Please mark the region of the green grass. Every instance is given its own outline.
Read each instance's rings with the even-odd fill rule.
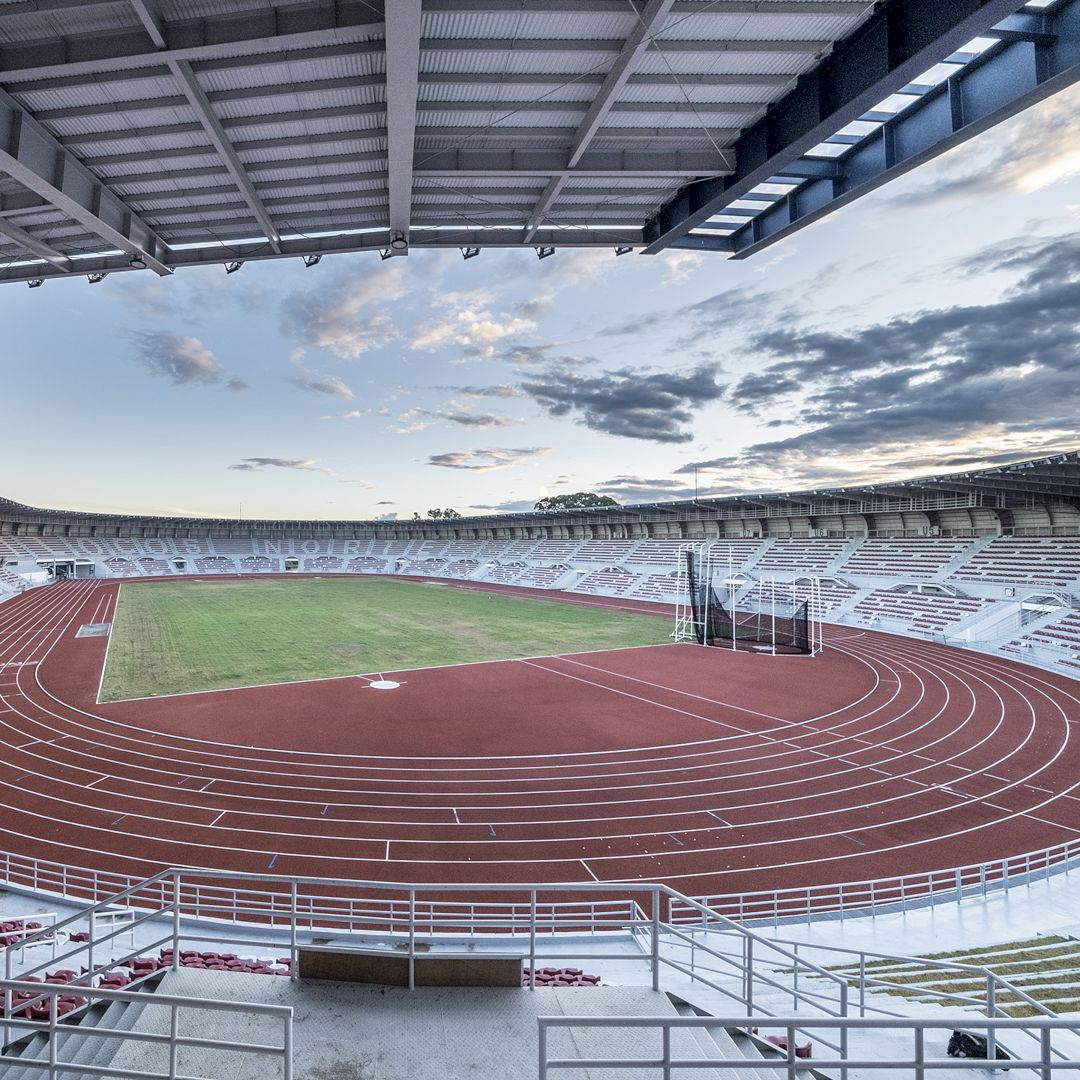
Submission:
[[[103,701],[118,699],[549,654],[601,650],[666,642],[670,627],[665,619],[606,609],[388,579],[309,579],[124,583],[120,591],[101,696]]]

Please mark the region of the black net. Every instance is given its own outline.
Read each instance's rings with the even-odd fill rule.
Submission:
[[[687,580],[694,633],[699,644],[740,649],[766,649],[791,653],[810,653],[809,602],[774,596],[756,610],[732,611],[722,602],[711,582],[702,578],[694,553],[687,551],[686,556]]]

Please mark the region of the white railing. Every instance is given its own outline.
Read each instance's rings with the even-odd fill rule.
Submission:
[[[805,1017],[711,1016],[664,1016],[646,1017],[538,1016],[538,1080],[549,1080],[549,1074],[561,1070],[640,1070],[652,1070],[656,1076],[671,1080],[675,1072],[699,1074],[702,1069],[767,1072],[793,1080],[819,1075],[847,1076],[850,1071],[898,1071],[921,1080],[931,1070],[986,1070],[994,1067],[989,1061],[928,1054],[927,1034],[963,1028],[986,1032],[990,1058],[998,1045],[1009,1047],[1009,1036],[1017,1038],[1020,1053],[1010,1053],[1011,1060],[999,1064],[1010,1076],[1032,1074],[1043,1080],[1053,1080],[1054,1074],[1080,1069],[1080,1057],[1054,1056],[1052,1040],[1053,1032],[1074,1029],[1076,1021],[1044,1018],[1021,1020],[949,1019],[816,1019],[808,1023]],[[659,1053],[644,1057],[554,1057],[548,1052],[553,1032],[564,1028],[578,1031],[614,1029],[656,1032]],[[691,1046],[673,1047],[674,1032],[723,1028],[749,1036],[758,1027],[776,1030],[784,1040],[784,1049],[764,1047],[764,1056],[738,1057],[676,1056],[676,1050],[689,1050]],[[910,1052],[884,1052],[876,1056],[798,1058],[796,1037],[810,1027],[819,1038],[822,1032],[853,1034],[899,1032],[912,1038]]]
[[[1001,892],[1070,871],[1080,864],[1080,840],[1071,840],[1027,853],[958,867],[884,878],[728,894],[711,894],[694,898],[698,903],[744,924],[762,925],[869,916],[928,907]],[[143,878],[73,866],[0,851],[0,887],[69,901],[94,903],[140,884]],[[558,903],[544,903],[546,931],[600,932],[611,917],[623,917],[628,900],[604,902],[591,901],[587,910],[578,912]],[[379,886],[399,895],[393,900],[372,895],[360,904],[355,898],[334,913],[346,924],[366,925],[374,918],[396,925],[405,917],[407,886]],[[257,889],[247,920],[280,926],[290,907],[283,897]],[[446,901],[442,903],[423,902],[420,915],[430,925],[459,921],[472,912],[479,912],[484,904]],[[197,894],[200,917],[214,917],[215,891]],[[672,900],[671,922],[696,921],[696,912]],[[315,889],[320,883],[355,888],[366,883],[310,878],[303,881]],[[537,892],[547,895],[570,892],[567,885],[537,885]],[[316,897],[302,896],[302,904],[314,903],[309,913],[317,918],[321,909]],[[609,886],[594,886],[599,893],[625,892],[625,887],[615,882]],[[447,886],[443,891],[469,891],[470,886]],[[220,877],[236,880],[246,876],[223,873]],[[441,886],[423,886],[427,892],[439,892]]]
[[[1008,890],[1070,871],[1080,864],[1080,840],[1071,840],[1053,846],[1014,856],[952,868],[915,873],[887,878],[731,894],[712,894],[696,898],[704,905],[743,923],[777,925],[787,923],[874,915],[934,906]],[[694,909],[681,909],[676,905],[671,918],[678,923],[697,919]]]
[[[95,1079],[116,1074],[132,1080],[211,1080],[224,1074],[221,1060],[214,1061],[212,1071],[196,1074],[178,1072],[178,1059],[181,1049],[213,1051],[215,1059],[221,1054],[254,1055],[264,1059],[259,1076],[293,1080],[293,1011],[291,1007],[79,986],[77,995],[89,1004],[119,1002],[129,1006],[169,1010],[168,1032],[110,1027],[97,1023],[78,1024],[66,1021],[58,1007],[59,998],[73,993],[70,986],[0,979],[5,1003],[15,994],[32,994],[35,1000],[49,1003],[46,1020],[29,1019],[22,1014],[27,1005],[5,1010],[4,1023],[7,1054],[0,1062],[37,1072],[51,1080],[77,1075]],[[243,1042],[234,1036],[224,1040],[182,1033],[182,1019],[194,1011],[225,1012],[236,1020],[229,1025],[234,1033],[248,1029],[240,1022],[243,1018],[266,1017],[281,1024],[281,1042]],[[119,1045],[130,1042],[162,1047],[164,1072],[132,1067],[118,1071],[99,1065],[80,1064],[72,1060],[87,1039],[116,1041]],[[47,1035],[47,1056],[40,1058],[13,1054],[12,1042],[38,1031]],[[193,1030],[206,1019],[201,1016],[190,1024]],[[235,1058],[237,1069],[243,1059]]]

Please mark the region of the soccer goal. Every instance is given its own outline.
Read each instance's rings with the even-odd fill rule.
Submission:
[[[821,607],[816,602],[817,580],[804,578],[799,581],[762,580],[752,584],[735,574],[734,567],[723,563],[723,557],[716,558],[708,545],[685,545],[680,549],[675,628],[671,636],[675,640],[735,650],[790,654],[816,655],[821,649],[821,622],[810,614]],[[744,590],[736,607],[736,594]]]

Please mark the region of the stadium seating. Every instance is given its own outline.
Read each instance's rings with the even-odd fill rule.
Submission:
[[[837,584],[821,584],[812,589],[808,581],[796,581],[793,586],[786,582],[777,583],[776,600],[790,601],[793,595],[797,602],[810,601],[809,614],[815,618],[825,618],[857,595],[857,590],[850,587]],[[767,606],[772,602],[774,591],[771,582],[758,582],[742,598],[740,603]]]
[[[1041,650],[1044,658],[1051,664],[1074,670],[1080,669],[1080,612],[1070,610],[1068,613],[1038,628],[1013,639],[1003,646],[1004,651],[1021,659],[1033,659],[1026,651],[1034,647]]]
[[[526,567],[524,563],[507,563],[505,564],[495,564],[485,572],[484,579],[494,583],[507,584],[514,583]]]
[[[597,595],[625,595],[640,581],[642,576],[614,568],[610,568],[602,570],[591,571],[567,591]]]
[[[530,567],[524,570],[516,579],[514,583],[523,587],[540,588],[555,588],[567,574],[567,568],[563,566],[554,566],[552,567]]]
[[[344,569],[351,573],[359,573],[380,574],[388,572],[388,565],[386,559],[369,555],[354,557],[348,561]]]
[[[882,576],[912,578],[933,578],[945,569],[949,563],[971,547],[970,539],[921,538],[868,538],[843,563],[837,572],[842,574]]]
[[[441,576],[443,568],[446,564],[445,560],[441,558],[429,557],[415,559],[403,568],[403,572],[410,575],[427,576]]]
[[[176,572],[175,568],[171,566],[165,560],[148,556],[137,559],[137,563],[141,569],[143,575],[162,575],[171,574]]]
[[[199,573],[236,574],[236,564],[230,559],[216,555],[211,555],[195,559],[195,568]]]
[[[325,572],[338,572],[342,571],[344,564],[341,558],[335,555],[320,555],[313,558],[305,559],[303,563],[305,571],[314,573]]]
[[[115,556],[105,560],[103,565],[107,568],[110,574],[115,577],[123,577],[142,576],[144,572],[143,568],[126,558]]]
[[[242,573],[270,572],[280,572],[282,568],[280,560],[273,560],[264,555],[248,555],[240,559],[239,568]]]
[[[583,544],[574,556],[575,561],[582,562],[598,562],[615,563],[622,562],[635,543],[631,541],[590,541]]]
[[[937,632],[980,611],[992,602],[985,599],[891,590],[874,590],[853,607],[852,616],[864,623],[886,620],[900,623],[915,631],[926,632]]]
[[[442,570],[442,576],[453,578],[459,578],[464,579],[472,576],[478,568],[479,564],[476,559],[470,558],[456,559],[447,563]]]
[[[1064,537],[1001,537],[994,540],[951,575],[952,580],[1000,584],[1007,583],[1026,586],[1040,584],[1071,588],[1080,587],[1080,538]]]
[[[677,595],[678,572],[674,571],[667,574],[653,574],[642,577],[629,595],[638,599],[671,603],[675,602]]]
[[[814,574],[823,574],[851,541],[843,539],[776,538],[754,566],[755,572],[765,576],[771,573]]]

